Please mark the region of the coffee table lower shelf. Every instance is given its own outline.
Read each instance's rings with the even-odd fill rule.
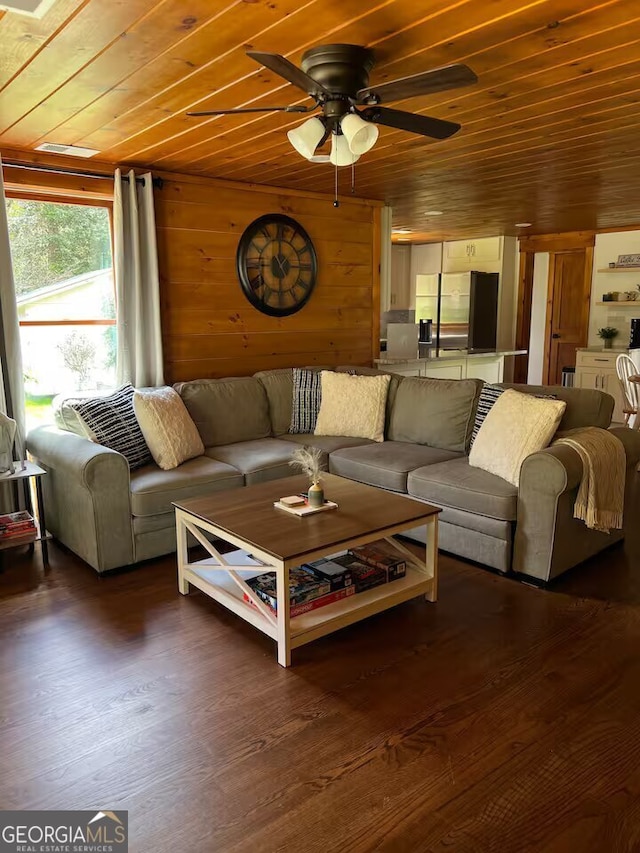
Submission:
[[[433,601],[435,589],[434,578],[425,578],[424,573],[409,566],[405,577],[360,593],[289,619],[289,645],[291,649],[296,648],[330,633],[423,594]],[[245,601],[241,589],[229,575],[217,568],[211,567],[210,560],[201,560],[183,571],[183,579],[237,614],[273,639],[278,640],[278,625],[266,620],[257,608]],[[246,578],[262,572],[238,572]]]

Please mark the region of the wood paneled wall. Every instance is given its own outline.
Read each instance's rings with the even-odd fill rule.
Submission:
[[[341,197],[339,208],[334,208],[332,197],[315,193],[251,185],[153,170],[164,182],[155,194],[166,381],[170,383],[195,378],[250,374],[259,370],[283,366],[355,364],[370,365],[379,352],[379,275],[381,202]],[[285,213],[300,222],[310,235],[318,252],[318,282],[307,305],[291,317],[273,318],[260,313],[244,297],[235,272],[235,254],[239,238],[249,223],[264,213]],[[112,197],[113,190],[111,182],[4,166],[7,189],[34,192],[37,196],[58,195],[88,200]],[[72,169],[84,168],[111,176],[114,168],[101,162],[78,163],[77,159],[38,153],[27,154],[6,149],[1,152],[5,160]]]
[[[379,204],[347,199],[334,209],[331,197],[183,176],[165,176],[164,186],[155,193],[165,355],[165,379],[170,382],[199,378],[250,374],[259,370],[286,366],[356,364],[369,365],[377,355],[379,344]],[[235,272],[236,247],[243,231],[256,217],[268,213],[285,213],[300,222],[313,240],[318,256],[318,283],[308,303],[297,314],[281,318],[268,317],[255,309],[244,296]]]

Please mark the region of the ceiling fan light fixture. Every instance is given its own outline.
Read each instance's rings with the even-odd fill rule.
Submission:
[[[377,140],[379,133],[377,126],[370,122],[365,121],[357,113],[348,113],[341,119],[341,127],[343,134],[347,141],[351,152],[358,156],[369,151],[374,145]]]
[[[296,151],[307,159],[311,158],[323,136],[325,131],[324,125],[320,119],[312,117],[298,127],[287,132],[288,139]]]
[[[330,161],[333,166],[349,166],[353,164],[359,159],[359,155],[353,153],[345,136],[341,134],[333,133],[330,156]]]

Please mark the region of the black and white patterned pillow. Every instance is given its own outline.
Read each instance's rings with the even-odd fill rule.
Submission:
[[[133,403],[134,387],[130,384],[126,384],[108,396],[79,400],[69,404],[77,413],[90,430],[96,442],[122,454],[128,460],[131,471],[153,461],[152,457],[136,418]]]
[[[289,430],[289,434],[306,434],[314,432],[321,401],[321,371],[298,368],[293,368],[293,390],[291,422]]]
[[[505,390],[497,385],[485,384],[482,389],[478,402],[470,444],[473,444],[482,425],[489,412],[499,397]]]

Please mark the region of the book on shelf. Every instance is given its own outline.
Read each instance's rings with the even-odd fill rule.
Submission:
[[[302,517],[329,510],[333,510],[338,508],[338,504],[332,501],[325,500],[322,506],[316,507],[309,505],[306,501],[303,505],[297,506],[288,506],[279,500],[274,502],[274,507],[275,507],[296,516]]]
[[[13,513],[0,514],[0,525],[5,526],[12,526],[12,525],[29,523],[33,524],[34,520],[30,513],[25,510],[11,512]]]
[[[367,563],[378,568],[386,570],[388,577],[388,582],[406,576],[406,561],[398,552],[391,543],[385,540],[377,540],[377,541],[350,549],[350,553],[363,562]]]
[[[37,530],[34,518],[25,510],[21,511],[10,513],[0,515],[0,538],[4,539],[21,537],[33,533]]]
[[[290,605],[290,619],[295,617],[352,596],[356,591],[354,586],[335,590],[324,595],[306,602]],[[255,604],[246,592],[243,595],[243,599],[255,607]],[[274,614],[277,614],[277,608],[267,605]]]

